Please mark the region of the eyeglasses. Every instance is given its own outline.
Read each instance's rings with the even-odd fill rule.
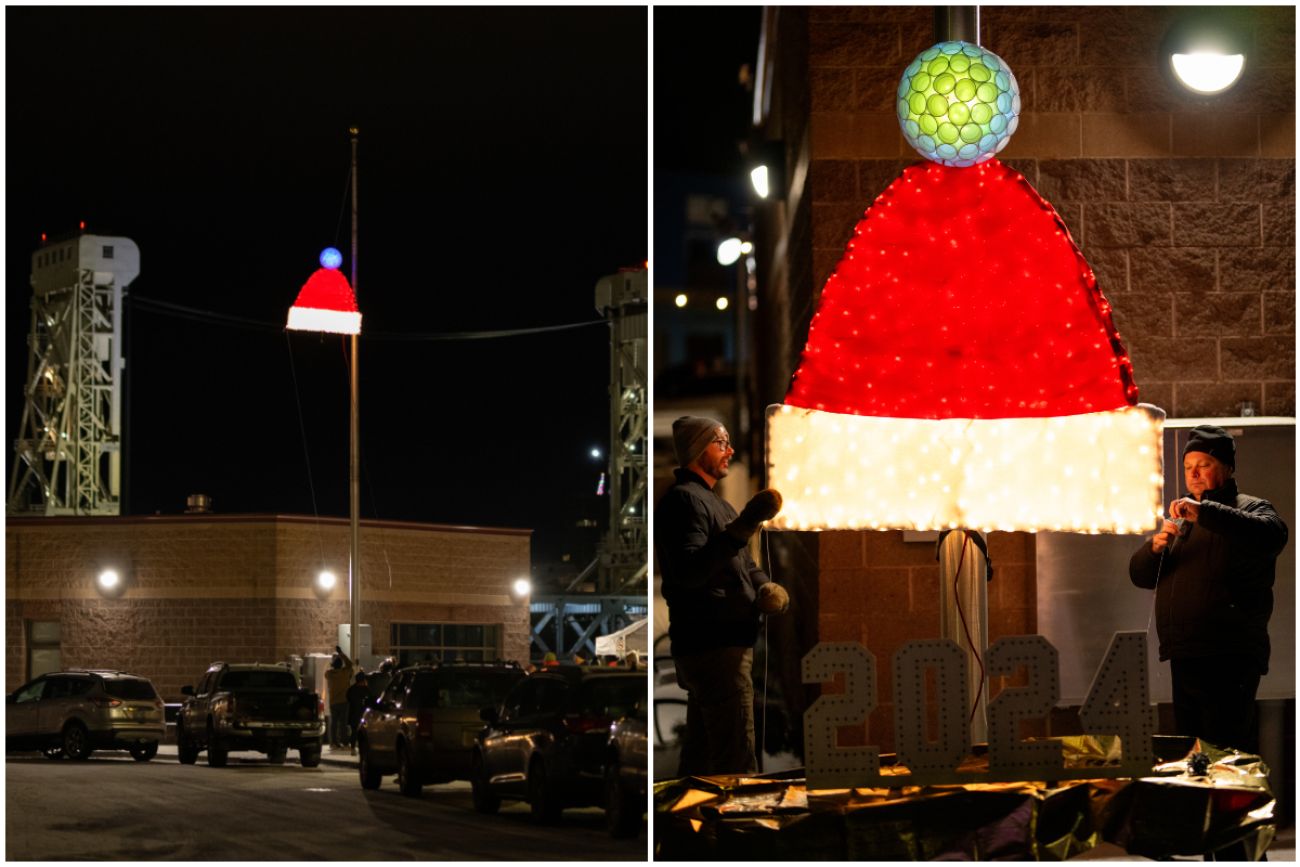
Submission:
[[[711,444],[719,445],[723,451],[731,450],[731,443],[728,438],[718,437],[713,440]]]

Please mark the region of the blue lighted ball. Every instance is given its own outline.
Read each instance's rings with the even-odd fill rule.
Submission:
[[[906,141],[927,160],[954,167],[965,167],[982,163],[1004,148],[1017,127],[1021,103],[1018,83],[1006,63],[995,54],[977,45],[962,41],[940,42],[918,55],[903,73],[897,92],[897,113]]]
[[[320,253],[319,261],[322,267],[333,270],[340,268],[342,261],[342,253],[337,249],[332,247],[328,247]]]

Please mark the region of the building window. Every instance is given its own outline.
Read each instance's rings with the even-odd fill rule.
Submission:
[[[27,656],[28,664],[27,679],[30,680],[50,672],[57,672],[62,669],[61,652],[61,630],[59,621],[27,621]]]
[[[501,629],[500,625],[439,623],[393,623],[391,627],[391,651],[402,666],[429,661],[489,661],[501,658]]]
[[[102,257],[106,259],[110,259],[114,258],[114,247],[110,245],[104,245],[102,248]]]

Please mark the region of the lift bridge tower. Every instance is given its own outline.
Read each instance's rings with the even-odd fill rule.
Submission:
[[[645,591],[647,568],[647,433],[648,429],[647,376],[647,270],[626,270],[599,281],[596,288],[596,307],[608,320],[610,331],[610,373],[609,510],[609,528],[599,550],[598,592],[622,594]]]
[[[83,234],[44,245],[32,255],[30,282],[33,290],[27,373],[22,414],[8,496],[7,515],[118,515],[121,505],[122,318],[124,293],[139,272],[139,249],[127,238]]]
[[[645,268],[626,269],[597,281],[594,304],[608,323],[610,335],[610,422],[608,480],[609,523],[595,560],[575,578],[562,594],[532,596],[532,654],[537,657],[552,651],[567,659],[577,652],[591,659],[597,636],[618,632],[647,615],[648,379],[647,347],[648,331],[648,274]],[[577,588],[593,576],[595,592],[581,592]]]

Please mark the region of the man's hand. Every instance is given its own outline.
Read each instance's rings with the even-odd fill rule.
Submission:
[[[1165,520],[1160,531],[1158,531],[1152,539],[1152,551],[1157,554],[1162,553],[1172,542],[1178,534],[1178,525],[1172,521]]]
[[[1185,497],[1172,501],[1169,507],[1169,514],[1172,519],[1183,519],[1192,523],[1196,523],[1199,512],[1199,501],[1189,497]]]
[[[756,605],[761,612],[769,615],[785,613],[789,606],[789,596],[787,591],[782,587],[774,582],[770,582],[760,586],[757,594]]]
[[[759,524],[772,518],[779,512],[782,504],[782,497],[776,489],[769,488],[759,492],[752,497],[735,520],[725,528],[725,532],[738,543],[744,544],[757,531]]]

